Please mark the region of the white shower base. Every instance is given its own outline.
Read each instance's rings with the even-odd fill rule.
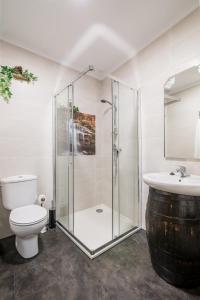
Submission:
[[[92,251],[102,246],[112,240],[112,210],[107,205],[102,204],[92,207],[74,213],[74,234],[77,239],[83,243],[86,247]],[[133,223],[130,219],[125,216],[121,215],[120,218],[120,233],[124,233],[129,230],[133,227]],[[67,228],[67,217],[65,216],[59,219],[59,221],[63,226]],[[100,213],[96,212],[97,209],[101,209],[104,211]]]

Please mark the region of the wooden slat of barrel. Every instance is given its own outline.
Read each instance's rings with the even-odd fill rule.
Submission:
[[[146,213],[146,230],[152,264],[156,272],[164,279],[168,282],[174,285],[184,287],[192,287],[200,285],[200,197],[174,194],[164,192],[151,188],[150,187]]]

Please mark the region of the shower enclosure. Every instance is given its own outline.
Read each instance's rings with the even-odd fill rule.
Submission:
[[[74,81],[59,93],[55,97],[55,164],[54,189],[55,193],[57,225],[91,258],[95,257],[118,242],[137,231],[140,227],[139,164],[138,112],[139,108],[137,91],[115,79],[107,78],[101,81],[85,75],[85,71],[78,79]]]

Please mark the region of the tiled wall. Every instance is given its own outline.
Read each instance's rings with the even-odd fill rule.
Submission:
[[[105,103],[101,103],[99,102],[100,122],[101,125],[99,134],[100,136],[100,143],[99,147],[100,151],[98,158],[98,165],[99,169],[98,170],[100,174],[100,181],[98,182],[99,186],[99,192],[97,196],[100,203],[104,202],[103,203],[110,207],[112,206],[112,108],[109,104]],[[101,82],[100,93],[100,99],[104,99],[112,102],[111,83],[111,79],[107,78]]]
[[[97,197],[99,188],[98,183],[100,174],[97,168],[97,162],[100,151],[99,131],[101,127],[99,107],[99,99],[100,81],[88,76],[84,76],[74,84],[74,105],[79,108],[80,112],[88,114],[95,115],[96,119],[96,144],[95,155],[74,155],[74,207],[75,211],[87,208],[97,204]],[[56,182],[57,186],[57,201],[59,201],[60,210],[57,211],[57,217],[61,216],[66,216],[68,205],[68,195],[67,184],[68,178],[67,159],[67,155],[59,155],[57,157],[57,166],[60,165],[57,169],[57,178]],[[65,91],[60,95],[58,97],[58,104],[60,97],[64,96],[66,105],[67,93]],[[61,120],[61,123],[65,124],[65,120]],[[65,134],[62,138],[66,139]]]
[[[80,111],[87,114],[95,115],[96,119],[96,137],[95,135],[96,142],[95,155],[81,155],[75,156],[74,161],[74,199],[75,211],[87,208],[98,204],[97,196],[101,188],[98,184],[101,174],[98,165],[98,158],[100,154],[100,135],[99,135],[101,128],[101,115],[99,110],[100,102],[99,95],[101,86],[100,81],[93,78],[83,77],[74,86],[74,102],[75,106],[78,106]]]
[[[13,95],[9,104],[0,100],[0,177],[5,177],[20,174],[36,174],[38,177],[39,188],[38,193],[47,195],[47,201],[46,205],[48,208],[53,196],[53,179],[52,146],[53,142],[52,135],[52,107],[53,95],[61,88],[62,88],[76,76],[77,72],[59,65],[51,61],[4,42],[0,42],[0,48],[1,52],[0,59],[0,64],[13,66],[17,65],[21,65],[29,70],[39,77],[35,85],[14,81],[12,87]],[[86,76],[78,90],[81,95],[75,95],[81,99],[80,109],[85,112],[95,113],[99,110],[96,107],[99,90],[97,88],[98,80]],[[4,209],[0,200],[0,239],[11,234],[9,227],[8,220],[9,212]],[[94,157],[86,157],[88,169],[83,169],[89,174],[92,164],[88,160],[93,161]],[[85,202],[88,206],[88,201],[94,201],[94,197],[88,197],[86,202],[79,201],[82,206]],[[91,186],[94,186],[94,182],[90,182]],[[97,117],[97,125],[99,123]]]
[[[177,25],[167,32],[143,50],[136,56],[116,71],[114,75],[128,82],[132,85],[141,89],[141,102],[142,124],[142,173],[153,172],[168,171],[172,170],[178,165],[182,164],[187,166],[189,172],[200,175],[200,163],[189,161],[172,161],[164,159],[164,91],[163,86],[165,82],[170,76],[194,65],[200,63],[200,9],[197,10],[177,24]],[[145,213],[148,191],[148,187],[142,183],[142,223],[145,228]]]

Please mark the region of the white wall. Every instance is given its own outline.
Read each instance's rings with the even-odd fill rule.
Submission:
[[[22,49],[1,41],[0,46],[1,53],[0,60],[0,65],[7,65],[11,66],[20,65],[34,73],[38,77],[38,81],[34,85],[23,83],[18,81],[14,81],[12,86],[13,96],[8,104],[0,100],[0,177],[5,177],[20,174],[36,174],[38,178],[39,189],[37,194],[43,194],[47,195],[47,200],[46,207],[48,208],[53,197],[53,170],[52,153],[53,149],[52,130],[52,103],[54,94],[61,88],[62,88],[76,76],[77,72],[59,65],[53,62]],[[111,129],[112,119],[111,108],[100,103],[102,96],[102,92],[106,95],[106,99],[111,100],[111,83],[109,79],[106,85],[102,82],[89,76],[85,76],[75,84],[74,91],[74,104],[83,112],[96,115],[96,154],[91,156],[79,156],[75,157],[75,190],[75,210],[84,209],[102,203],[111,206],[112,200],[112,158],[112,136]],[[59,168],[59,175],[57,178],[57,190],[59,194],[59,200],[60,211],[56,212],[62,216],[66,214],[68,205],[66,199],[67,189],[67,165],[65,156],[57,156],[57,164]],[[11,234],[8,221],[9,212],[4,209],[0,200],[0,239]],[[105,115],[105,111],[109,108],[109,110]],[[66,97],[66,92],[63,97]]]
[[[97,205],[97,196],[99,192],[98,180],[100,175],[97,168],[97,162],[99,155],[100,149],[99,132],[101,128],[100,115],[99,109],[100,101],[99,95],[100,89],[100,81],[89,76],[85,76],[74,84],[74,105],[79,107],[80,112],[95,115],[96,117],[96,144],[95,155],[75,155],[74,160],[74,207],[75,211]],[[68,195],[67,184],[68,171],[67,167],[67,156],[57,154],[57,165],[59,165],[59,169],[57,173],[57,178],[56,182],[57,186],[57,201],[59,201],[60,211],[57,211],[57,217],[61,216],[66,216],[68,204],[67,199]],[[66,106],[67,92],[65,91],[58,96],[58,103],[62,103],[63,99]],[[64,140],[67,137],[63,136]],[[65,120],[61,121],[65,123]]]
[[[100,175],[100,179],[98,183],[99,187],[99,192],[97,196],[98,201],[105,204],[110,207],[112,207],[112,108],[109,104],[105,103],[101,103],[99,102],[100,122],[101,125],[99,134],[100,136],[100,152],[98,158],[98,171]],[[101,82],[100,95],[100,99],[105,99],[112,102],[111,85],[111,81],[108,77]]]
[[[141,89],[142,132],[142,173],[152,172],[167,171],[174,169],[176,165],[182,164],[187,166],[189,172],[200,175],[200,163],[188,161],[186,162],[165,160],[164,155],[164,91],[163,86],[166,80],[172,75],[192,66],[193,64],[200,63],[200,9],[198,9],[143,50],[136,56],[116,71],[114,75]],[[142,186],[142,222],[144,228],[145,226],[145,212],[148,193],[148,188],[144,183]]]
[[[66,85],[77,73],[70,69],[61,66],[51,61],[38,56],[22,49],[1,41],[0,44],[0,64],[12,66],[21,65],[26,68],[38,76],[38,81],[33,85],[20,82],[14,81],[12,87],[13,96],[8,104],[1,100],[0,103],[0,177],[5,177],[20,174],[37,174],[39,187],[38,193],[47,194],[47,200],[46,207],[48,207],[53,197],[53,183],[52,144],[52,103],[55,92]],[[0,200],[0,239],[11,234],[9,227],[8,220],[9,212],[4,209]],[[94,96],[95,84],[96,80],[86,77],[85,82],[85,87],[88,91],[83,94],[84,99],[91,100],[91,92]]]

